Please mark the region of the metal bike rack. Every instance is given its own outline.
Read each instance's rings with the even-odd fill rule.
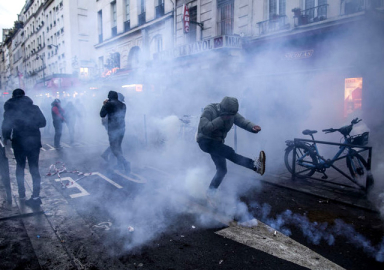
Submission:
[[[366,151],[368,151],[368,157],[367,161],[368,171],[372,170],[371,169],[372,149],[372,147],[368,146],[362,146],[358,145],[346,144],[330,142],[314,140],[295,138],[294,141],[293,155],[292,166],[292,174],[291,179],[295,181],[296,173],[296,145],[297,145],[301,142],[306,142],[322,144],[328,145],[343,146],[344,146],[352,148],[360,148],[355,152],[360,153]],[[352,178],[348,175],[332,164],[330,166],[362,189],[366,188],[362,186],[358,183]],[[351,187],[351,186],[324,180],[313,177],[308,177],[308,178],[316,180],[333,184],[341,185],[342,186]],[[334,162],[345,158],[348,156],[342,156],[333,161]]]

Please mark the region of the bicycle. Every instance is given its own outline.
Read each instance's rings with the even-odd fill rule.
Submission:
[[[370,165],[371,147],[364,147],[368,142],[369,132],[365,132],[361,134],[353,136],[350,136],[353,126],[361,121],[361,119],[355,118],[350,125],[344,126],[338,129],[331,128],[322,130],[326,133],[340,132],[343,136],[343,143],[338,143],[315,141],[313,134],[318,132],[315,130],[304,130],[302,134],[311,136],[312,140],[296,139],[293,141],[287,139],[284,159],[286,167],[291,174],[299,178],[309,178],[316,172],[322,173],[323,175],[322,179],[327,179],[326,170],[331,167],[335,169],[361,188],[367,191],[373,186],[374,180],[370,170]],[[333,145],[338,145],[339,149],[332,159],[327,159],[320,155],[317,145],[318,143]],[[348,168],[350,175],[348,175],[333,165],[338,160],[346,158],[346,164]],[[369,149],[370,154],[367,162],[359,153]],[[360,182],[365,181],[365,185],[360,185]],[[355,150],[354,148],[360,148],[360,151]]]

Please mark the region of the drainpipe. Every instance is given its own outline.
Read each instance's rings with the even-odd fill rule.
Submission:
[[[173,47],[177,46],[176,45],[176,24],[177,20],[176,15],[176,0],[175,1],[169,0],[172,2],[173,6],[173,25],[174,23],[173,28]]]

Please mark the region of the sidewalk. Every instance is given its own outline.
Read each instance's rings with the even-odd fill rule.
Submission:
[[[43,177],[42,182],[41,197],[44,205],[35,209],[26,206],[24,202],[18,199],[15,175],[15,161],[9,156],[13,199],[12,205],[6,205],[4,188],[0,184],[0,200],[1,204],[0,213],[0,258],[0,269],[82,269],[86,268],[105,269],[126,269],[117,259],[109,257],[100,239],[77,213],[59,192],[47,181]],[[27,199],[31,196],[32,179],[30,174],[26,173],[25,178]]]

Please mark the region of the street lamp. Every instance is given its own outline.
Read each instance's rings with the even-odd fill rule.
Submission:
[[[55,47],[56,51],[55,49],[55,54],[57,54],[58,46],[59,45],[50,44],[46,46],[49,48],[47,49],[52,49],[52,47]]]

